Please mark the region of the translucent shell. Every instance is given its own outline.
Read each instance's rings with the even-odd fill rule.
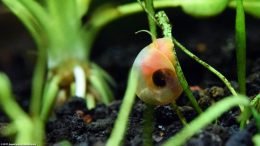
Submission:
[[[174,46],[170,38],[161,38],[156,40],[152,43],[143,49],[141,51],[138,55],[134,62],[132,70],[137,72],[138,76],[138,82],[136,94],[140,99],[149,104],[156,105],[163,105],[168,104],[172,102],[178,98],[182,92],[182,88],[177,77],[174,67],[175,63],[175,59],[172,50]]]

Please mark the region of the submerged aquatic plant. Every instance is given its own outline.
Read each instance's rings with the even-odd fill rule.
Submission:
[[[15,142],[18,144],[29,144],[44,145],[44,123],[47,119],[53,105],[57,97],[62,93],[69,93],[64,97],[75,96],[86,98],[89,108],[93,108],[97,101],[107,104],[113,99],[113,95],[108,83],[114,84],[112,78],[102,69],[97,65],[89,60],[89,54],[93,39],[86,36],[91,36],[92,31],[83,27],[81,19],[88,10],[91,0],[46,0],[42,1],[28,0],[3,0],[2,2],[20,19],[30,32],[37,46],[38,54],[32,81],[32,90],[30,108],[29,114],[23,111],[19,105],[15,100],[12,93],[10,81],[5,74],[0,73],[0,104],[4,111],[11,120],[9,126],[2,131],[1,134],[10,135],[16,134],[16,138]]]
[[[113,100],[113,95],[108,83],[115,84],[108,74],[97,65],[89,60],[89,55],[93,39],[91,37],[91,30],[84,27],[81,20],[88,10],[91,0],[45,0],[41,2],[38,2],[34,0],[3,0],[3,2],[17,17],[21,19],[24,24],[28,29],[35,41],[38,49],[38,58],[41,59],[41,64],[36,66],[41,70],[41,76],[37,76],[33,80],[36,89],[32,90],[33,104],[32,109],[30,109],[31,113],[38,113],[40,106],[39,101],[43,100],[43,108],[41,112],[43,119],[46,119],[53,104],[57,96],[62,98],[63,93],[65,93],[65,97],[74,96],[86,98],[89,108],[93,108],[95,106],[95,102],[100,101],[106,104]],[[47,67],[47,75],[45,75],[44,68],[45,64]],[[45,89],[42,90],[43,85]]]

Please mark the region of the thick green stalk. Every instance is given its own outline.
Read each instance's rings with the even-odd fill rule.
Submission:
[[[143,146],[149,146],[153,145],[152,135],[154,127],[154,106],[150,105],[147,105],[147,107],[144,112],[143,114],[143,118],[144,122],[143,125]],[[147,17],[149,25],[149,29],[152,35],[151,36],[152,41],[155,41],[157,36],[156,27],[155,21],[153,20],[155,13],[154,9],[153,0],[144,0],[145,4],[144,10],[145,9],[150,13],[147,13]],[[138,2],[142,5],[142,3]]]
[[[144,112],[143,115],[143,121],[144,119],[143,128],[143,146],[152,146],[153,144],[152,135],[154,128],[154,109],[155,107],[151,105],[147,105],[147,107]]]
[[[108,140],[106,146],[119,146],[121,143],[124,137],[126,129],[127,129],[128,121],[129,116],[135,99],[135,94],[138,81],[137,80],[137,72],[133,70],[131,70],[130,75],[128,81],[126,92],[123,99],[117,119],[114,125],[114,127]]]
[[[149,29],[152,34],[153,34],[152,38],[153,42],[156,38],[157,34],[156,29],[156,25],[154,20],[153,19],[153,18],[155,14],[153,2],[153,0],[147,0],[143,1],[145,2],[145,7],[149,13],[150,14],[147,14],[149,25]]]
[[[236,11],[236,22],[235,26],[236,34],[236,44],[237,70],[238,81],[239,85],[239,89],[240,93],[245,95],[246,93],[246,37],[245,22],[245,18],[243,4],[243,0],[236,0],[237,4]]]
[[[46,51],[45,53],[44,49],[39,49],[39,56],[38,56],[35,68],[34,75],[32,81],[32,94],[30,106],[30,114],[33,116],[39,116],[42,102],[43,88],[45,79],[46,63]]]

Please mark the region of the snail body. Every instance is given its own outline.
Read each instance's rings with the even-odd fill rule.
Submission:
[[[143,49],[141,51],[137,56],[134,62],[133,66],[133,70],[138,72],[138,83],[136,93],[139,98],[145,102],[149,104],[156,105],[163,105],[168,104],[172,102],[178,98],[182,92],[182,88],[177,77],[176,72],[174,68],[175,63],[175,59],[172,50],[174,46],[170,38],[159,38]]]

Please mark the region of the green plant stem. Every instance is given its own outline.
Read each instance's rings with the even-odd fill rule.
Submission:
[[[235,106],[240,105],[248,106],[249,104],[248,98],[242,95],[238,95],[237,94],[238,98],[234,96],[227,97],[219,101],[215,104],[210,107],[205,111],[201,114],[195,119],[186,126],[179,132],[174,136],[168,140],[162,145],[164,146],[178,146],[183,145],[186,141],[200,130],[212,122],[216,119],[222,114],[230,109]]]
[[[153,144],[152,138],[152,134],[154,129],[154,106],[152,105],[147,105],[146,104],[147,108],[145,108],[145,110],[143,114],[143,121],[144,119],[143,127],[144,131],[143,129],[143,146],[152,146]]]
[[[44,97],[43,102],[41,113],[41,115],[40,115],[42,120],[45,121],[46,121],[53,106],[55,102],[56,97],[59,90],[59,85],[61,78],[58,76],[54,76],[51,80],[49,84],[47,85],[44,93],[45,93],[43,97]]]
[[[152,34],[153,34],[152,37],[153,42],[156,38],[157,34],[156,29],[156,25],[154,20],[153,19],[154,16],[155,14],[153,2],[153,0],[144,0],[145,4],[145,8],[149,11],[149,15],[148,13],[147,16],[149,24],[149,29]],[[152,15],[153,17],[149,16]]]
[[[235,90],[230,83],[226,78],[225,76],[224,76],[219,72],[211,66],[205,62],[201,60],[195,55],[193,54],[182,45],[175,39],[173,38],[174,45],[175,43],[177,47],[178,47],[185,53],[193,59],[199,63],[210,71],[214,74],[224,83],[231,93],[232,95],[236,96],[237,94]],[[241,111],[243,112],[244,108],[243,106],[239,106]],[[241,125],[245,125],[245,124],[246,121],[240,123],[244,123]]]
[[[37,116],[40,114],[40,110],[42,102],[43,86],[45,78],[46,64],[46,52],[43,50],[45,49],[39,49],[39,54],[36,65],[33,78],[32,81],[32,94],[30,106],[30,114],[33,116]]]
[[[22,117],[28,117],[27,115],[21,108],[13,98],[11,91],[11,85],[10,81],[6,75],[2,73],[0,73],[0,103],[1,107],[9,117],[11,120],[15,121],[17,118]]]
[[[187,123],[186,119],[180,110],[178,106],[174,101],[171,105],[171,106],[176,113],[180,120],[184,127],[185,125],[186,127]]]
[[[13,125],[11,126],[15,126],[16,132],[16,136],[15,143],[20,144],[35,144],[38,146],[43,146],[44,144],[44,137],[45,133],[44,129],[44,125],[41,119],[39,118],[20,117],[19,117],[12,123]]]
[[[193,95],[192,91],[190,89],[186,79],[182,71],[182,69],[177,58],[176,52],[174,48],[174,53],[176,57],[176,61],[177,59],[176,63],[175,68],[177,72],[176,71],[177,75],[177,76],[183,88],[183,89],[191,103],[196,111],[196,112],[200,114],[201,112],[202,114],[202,109],[199,107],[198,102],[197,102],[195,97]]]
[[[44,9],[34,1],[20,0],[21,1],[11,0],[6,0],[2,2],[8,6],[13,13],[15,13],[18,18],[20,18],[27,28],[31,33],[36,42],[38,49],[39,47],[39,52],[33,78],[32,81],[32,97],[30,107],[30,113],[32,116],[36,116],[39,114],[41,102],[43,82],[44,78],[46,55],[44,45],[45,47],[44,39],[40,38],[40,35],[42,38],[44,34],[43,34],[41,29],[35,29],[42,26],[45,29],[46,24],[47,16]]]
[[[19,144],[23,144],[34,143],[41,146],[43,145],[44,133],[44,126],[42,122],[38,116],[34,116],[33,118],[30,118],[22,109],[13,98],[12,96],[11,89],[11,85],[9,80],[7,76],[1,73],[0,74],[0,103],[1,107],[7,115],[12,121],[10,125],[5,130],[0,132],[2,135],[2,132],[7,134],[11,132],[15,132],[16,134],[16,138],[15,142]]]
[[[151,146],[153,145],[152,136],[153,131],[154,127],[154,107],[153,105],[148,105],[147,103],[147,107],[145,110],[143,114],[144,123],[143,124],[143,145],[146,146]],[[150,13],[147,13],[147,18],[148,20],[150,33],[152,34],[151,37],[152,41],[155,41],[157,36],[156,27],[155,21],[153,20],[155,13],[154,9],[153,0],[144,0],[145,5],[146,6],[142,8],[146,10]],[[140,5],[142,5],[142,4],[139,0]]]
[[[115,122],[114,127],[108,140],[106,146],[119,146],[123,139],[125,134],[126,129],[128,124],[128,120],[132,107],[134,103],[135,97],[135,93],[138,81],[137,80],[137,72],[133,70],[131,70],[130,75],[128,81],[126,92],[123,99],[118,116]]]
[[[96,105],[95,99],[93,95],[88,93],[86,96],[86,102],[88,110],[94,109]]]
[[[246,93],[246,37],[245,22],[245,18],[243,5],[243,1],[241,0],[236,0],[237,4],[236,11],[236,22],[235,26],[236,34],[236,51],[237,69],[237,74],[238,78],[239,88],[240,93],[245,95]]]
[[[183,89],[190,101],[194,108],[197,112],[198,113],[202,113],[202,111],[197,102],[190,89],[186,79],[182,71],[181,65],[179,63],[175,48],[173,50],[175,57],[176,63],[174,67],[175,67],[176,73],[181,85]],[[160,12],[158,12],[158,14],[156,16],[157,19],[159,24],[163,31],[164,36],[170,38],[172,38],[171,29],[171,25],[169,24],[169,20],[166,14],[162,11]]]
[[[181,44],[175,39],[173,38],[174,45],[175,43],[178,48],[179,48],[186,54],[200,64],[206,68],[218,77],[227,87],[231,93],[233,95],[237,95],[236,91],[234,89],[228,80],[219,72],[211,66],[197,57],[197,56],[193,54]]]
[[[260,113],[260,93],[258,93],[253,99],[251,102],[251,105],[255,108],[258,113]]]
[[[250,108],[251,110],[252,115],[254,118],[256,122],[256,125],[258,129],[259,134],[260,132],[260,93],[257,95],[256,95],[254,99],[250,102],[251,106]],[[246,121],[251,117],[249,116],[248,115],[248,119],[244,120]]]
[[[260,134],[255,134],[257,135],[254,135],[253,139],[252,139],[255,145],[256,146],[260,146]]]

